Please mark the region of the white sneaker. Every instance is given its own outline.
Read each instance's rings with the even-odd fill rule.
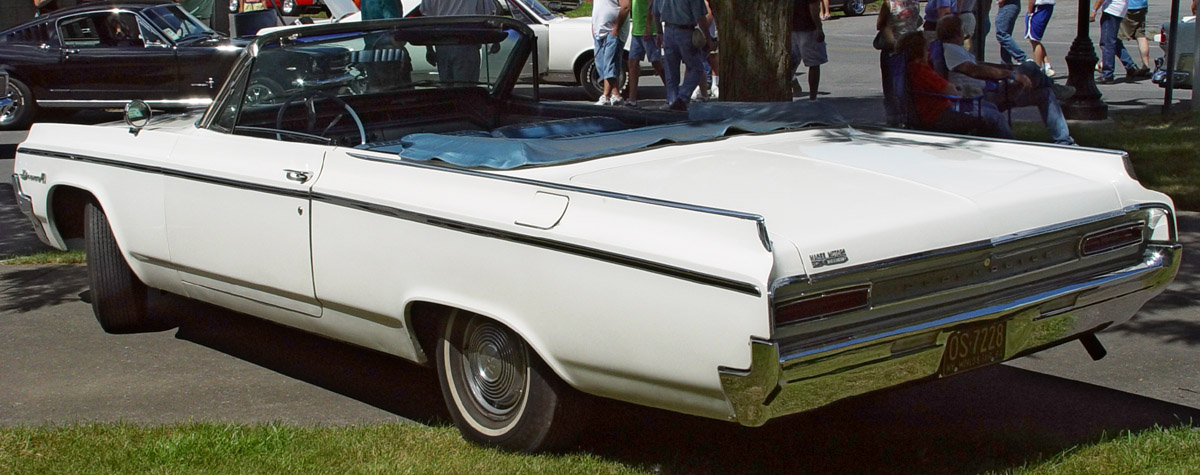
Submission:
[[[704,102],[708,100],[707,91],[704,91],[701,87],[697,87],[694,91],[691,96],[691,100],[694,102]]]
[[[595,105],[600,106],[607,106],[610,104],[609,99],[607,96],[601,96],[598,100],[595,104]]]
[[[711,89],[710,96],[713,99],[719,99],[719,91],[718,87],[714,84]]]
[[[1056,73],[1049,63],[1045,63],[1043,66],[1043,71],[1047,77],[1054,77]]]
[[[609,105],[613,106],[617,106],[621,105],[624,101],[622,97],[618,94],[614,94],[609,97]]]

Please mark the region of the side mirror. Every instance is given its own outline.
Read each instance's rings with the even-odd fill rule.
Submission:
[[[130,133],[136,135],[148,124],[152,116],[152,111],[149,105],[143,101],[139,100],[135,100],[128,103],[124,109],[124,120],[129,127]]]

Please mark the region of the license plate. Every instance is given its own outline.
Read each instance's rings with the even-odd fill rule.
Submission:
[[[1006,321],[998,321],[981,325],[969,327],[953,332],[947,341],[942,361],[940,375],[947,376],[1004,360],[1006,337]]]

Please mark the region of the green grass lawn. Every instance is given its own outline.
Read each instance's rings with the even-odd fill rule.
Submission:
[[[453,428],[400,424],[335,427],[303,427],[280,425],[187,424],[161,427],[145,427],[128,424],[85,424],[56,427],[11,427],[0,429],[0,472],[7,473],[532,473],[672,473],[706,466],[705,462],[690,456],[685,467],[671,466],[672,454],[662,454],[661,460],[645,459],[633,463],[584,453],[521,455],[477,447],[462,440]],[[1154,428],[1078,446],[1046,458],[1034,453],[1028,463],[1001,470],[1021,474],[1130,473],[1190,473],[1200,466],[1200,428],[1184,426],[1168,429]],[[843,467],[849,472],[901,469],[894,467]],[[865,447],[850,447],[846,450],[872,450]],[[803,466],[805,461],[796,459],[797,466]],[[710,457],[728,457],[715,452]]]
[[[64,251],[55,251],[47,251],[25,256],[6,256],[0,257],[0,265],[46,265],[69,264],[81,264],[85,262],[85,255],[83,250]]]

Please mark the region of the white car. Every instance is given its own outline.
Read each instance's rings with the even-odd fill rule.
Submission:
[[[101,327],[110,332],[138,331],[155,318],[146,308],[147,288],[160,289],[436,367],[447,408],[466,439],[514,450],[539,450],[571,441],[589,394],[752,426],[863,393],[949,376],[1079,339],[1098,357],[1098,332],[1126,321],[1175,277],[1181,257],[1171,199],[1138,184],[1122,152],[848,126],[822,103],[698,104],[685,114],[534,100],[511,92],[534,47],[531,28],[521,22],[489,16],[342,23],[260,36],[247,50],[204,115],[151,119],[145,103],[130,103],[125,125],[35,124],[17,152],[12,180],[19,203],[44,241],[60,250],[82,238],[87,251],[92,305]],[[426,57],[464,68],[439,75]]]
[[[1169,54],[1169,45],[1167,41],[1169,35],[1175,35],[1176,49],[1173,67],[1174,87],[1188,89],[1193,87],[1192,76],[1194,65],[1195,48],[1196,16],[1182,17],[1174,29],[1166,24],[1161,25],[1159,34],[1154,36],[1165,56]],[[1163,87],[1167,86],[1166,56],[1155,59],[1155,70],[1151,81]]]
[[[501,15],[519,20],[529,26],[537,38],[540,78],[543,83],[581,86],[592,102],[597,100],[602,92],[602,84],[595,69],[594,58],[594,47],[590,17],[569,18],[560,13],[554,12],[536,0],[496,0]],[[319,20],[311,24],[317,24],[361,21],[361,13],[351,0],[326,0],[326,5],[331,11],[331,20]],[[422,2],[416,1],[404,1],[405,15],[412,16]],[[309,24],[296,24],[261,29],[259,34],[265,34]],[[651,75],[655,72],[650,64],[643,59],[640,70],[646,75]],[[623,70],[618,80],[622,85],[627,78]],[[530,69],[525,77],[533,76]],[[628,52],[628,40],[625,47]]]

